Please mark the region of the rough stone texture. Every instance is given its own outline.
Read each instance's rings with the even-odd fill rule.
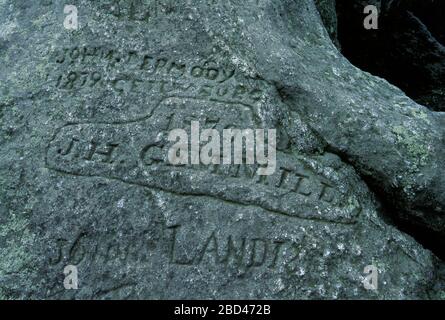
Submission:
[[[337,12],[336,11],[336,0],[315,0],[315,3],[320,14],[324,25],[331,39],[335,43],[336,47],[340,49],[340,44],[338,40]]]
[[[71,1],[79,7],[80,31],[63,30],[63,3],[58,1],[22,1],[0,0],[0,298],[326,298],[373,298],[388,299],[443,298],[443,269],[436,256],[386,222],[382,205],[364,179],[400,208],[397,213],[443,233],[443,126],[441,117],[407,98],[399,89],[352,66],[334,47],[311,0],[285,1],[156,1]],[[260,179],[251,165],[169,167],[166,157],[168,131],[174,128],[189,128],[191,120],[199,120],[204,127],[278,128],[278,171],[265,179]],[[372,264],[379,268],[379,291],[365,290],[362,284],[364,266]],[[70,263],[79,267],[79,290],[63,289],[63,268]]]
[[[291,110],[298,112],[306,122],[326,143],[329,150],[339,155],[354,166],[372,184],[383,190],[389,200],[402,209],[406,210],[406,214],[433,229],[443,232],[444,222],[445,194],[443,190],[445,178],[442,171],[444,158],[444,113],[434,113],[410,100],[399,90],[383,80],[359,71],[343,58],[327,39],[323,28],[314,28],[311,24],[314,7],[311,1],[291,1],[269,4],[256,16],[236,6],[237,16],[223,6],[221,10],[216,7],[204,16],[209,31],[220,45],[228,50],[244,68],[273,84]],[[268,22],[257,18],[268,11]]]

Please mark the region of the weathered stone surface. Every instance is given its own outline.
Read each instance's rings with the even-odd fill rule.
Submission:
[[[183,1],[72,1],[79,9],[80,31],[63,30],[63,5],[57,1],[5,1],[0,1],[0,106],[0,191],[0,297],[5,298],[376,298],[394,299],[439,297],[443,295],[437,257],[384,220],[382,206],[363,180],[363,176],[380,185],[388,198],[393,197],[402,210],[422,214],[434,206],[435,227],[443,231],[443,176],[438,174],[443,163],[443,134],[439,116],[411,101],[396,88],[351,66],[338,52],[329,39],[312,1]],[[190,128],[190,122],[197,119],[204,127],[227,128],[276,128],[278,132],[277,171],[269,177],[258,177],[252,165],[173,167],[166,162],[167,134],[173,128]],[[379,291],[366,290],[362,284],[364,267],[371,264],[379,268]],[[79,268],[79,290],[65,290],[63,269],[70,264]],[[431,219],[418,219],[428,226]],[[434,195],[431,199],[422,198],[426,193]]]
[[[320,14],[324,25],[331,39],[335,43],[336,47],[340,49],[340,44],[338,40],[338,26],[337,19],[336,4],[336,0],[315,0],[315,3]]]
[[[442,171],[445,150],[444,145],[444,113],[434,113],[410,100],[399,90],[383,80],[359,71],[340,55],[331,42],[326,41],[326,32],[321,28],[315,28],[310,24],[315,7],[311,1],[270,3],[260,6],[258,12],[268,11],[269,15],[262,19],[233,4],[238,15],[234,17],[223,5],[215,7],[206,14],[202,13],[208,29],[220,45],[236,56],[238,63],[275,86],[290,109],[300,113],[306,122],[327,144],[329,149],[353,164],[356,169],[374,185],[383,190],[389,200],[414,219],[440,232],[444,231],[445,194],[443,190],[445,176]]]

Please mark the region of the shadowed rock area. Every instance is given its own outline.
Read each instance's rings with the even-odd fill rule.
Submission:
[[[388,202],[396,211],[391,214],[443,235],[444,231],[444,117],[411,100],[400,89],[355,67],[334,46],[313,0],[185,1],[71,1],[79,9],[79,30],[64,30],[64,4],[60,1],[23,1],[1,0],[0,9],[0,298],[137,299],[247,298],[296,299],[400,299],[443,298],[443,264],[435,255],[391,224],[385,211]],[[169,131],[180,128],[190,133],[191,121],[198,121],[203,128],[277,129],[277,163],[275,172],[268,176],[257,176],[257,164],[175,166],[168,162]],[[78,267],[79,289],[65,290],[63,270],[68,264]],[[367,290],[362,283],[368,264],[378,268],[378,290]]]
[[[391,0],[368,1],[356,0],[337,0],[338,22],[338,37],[342,45],[342,52],[351,62],[360,68],[385,79],[401,88],[406,94],[417,102],[437,111],[445,111],[445,94],[444,90],[445,68],[445,25],[442,20],[445,15],[445,2],[432,0]],[[379,26],[377,30],[367,30],[363,28],[363,8],[369,4],[375,4],[379,10]]]

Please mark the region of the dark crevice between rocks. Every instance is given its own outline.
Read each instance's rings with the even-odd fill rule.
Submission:
[[[415,101],[435,111],[445,111],[445,24],[443,20],[445,13],[445,1],[421,0],[316,0],[320,14],[328,32],[335,45],[350,62],[362,70],[385,79],[402,90]],[[396,203],[389,190],[384,190],[374,177],[361,174],[361,178],[376,197],[380,204],[379,215],[385,222],[394,226],[403,232],[410,235],[426,248],[430,250],[443,261],[445,261],[445,237],[439,233],[422,226],[404,213],[406,209]],[[364,7],[371,4],[379,9],[378,30],[366,30],[363,24],[365,16]],[[355,167],[354,162],[345,154],[328,146],[327,150],[337,155],[345,162]],[[337,17],[332,17],[333,11],[328,9],[335,5]]]
[[[416,223],[408,218],[402,218],[404,217],[409,217],[403,213],[405,209],[390,201],[391,197],[386,192],[381,189],[381,186],[374,182],[371,178],[367,177],[361,176],[380,204],[379,213],[380,217],[387,223],[395,227],[399,230],[411,236],[425,248],[431,251],[440,259],[445,263],[445,239],[441,234]]]
[[[397,197],[389,190],[383,189],[376,176],[361,174],[357,167],[356,162],[347,155],[345,151],[340,150],[328,144],[323,137],[318,134],[316,130],[311,129],[315,137],[321,142],[323,150],[318,150],[321,152],[328,152],[336,155],[345,163],[351,166],[361,178],[375,197],[379,206],[377,212],[380,218],[386,223],[411,236],[424,247],[432,252],[445,264],[445,238],[439,233],[423,227],[408,219],[403,219],[404,216],[409,216],[402,213],[406,210],[401,206],[390,200]],[[296,105],[295,96],[291,93],[293,90],[282,86],[278,83],[272,82],[268,82],[276,88],[277,92],[280,97],[282,102],[287,105],[292,109],[292,105]],[[304,114],[299,115],[304,119]],[[375,175],[378,173],[372,173]]]
[[[427,249],[431,251],[440,259],[445,263],[445,240],[441,234],[421,226],[410,220],[401,218],[405,215],[399,213],[405,210],[388,199],[394,199],[388,191],[383,189],[381,185],[370,176],[363,175],[357,172],[370,190],[374,195],[379,205],[377,212],[380,218],[386,223],[395,227],[399,230],[411,236],[419,243]],[[340,157],[342,161],[354,167],[354,161],[351,161],[346,154],[327,145],[326,151],[335,154]]]
[[[445,13],[445,1],[423,0],[336,0],[337,21],[338,29],[337,34],[342,54],[353,64],[363,70],[383,78],[400,88],[413,100],[436,111],[445,111],[445,24],[443,20]],[[365,30],[363,23],[365,18],[364,7],[370,4],[376,5],[379,13],[377,30]]]

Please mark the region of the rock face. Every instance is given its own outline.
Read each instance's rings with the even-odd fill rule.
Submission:
[[[64,30],[64,5],[57,1],[6,1],[0,1],[0,138],[0,298],[259,298],[288,299],[377,298],[384,299],[431,298],[443,296],[439,261],[433,254],[386,222],[382,205],[364,181],[381,188],[381,193],[399,208],[398,214],[443,233],[443,150],[443,129],[440,116],[408,99],[399,89],[350,65],[331,43],[313,1],[173,1],[72,1],[78,8],[80,30]],[[277,166],[273,175],[257,176],[257,165],[172,165],[168,162],[169,132],[180,127],[190,133],[191,121],[198,121],[203,128],[277,129]],[[378,290],[367,290],[362,283],[368,264],[378,268]],[[64,289],[65,266],[78,267],[78,290]]]
[[[315,3],[322,19],[324,25],[331,39],[336,46],[336,47],[340,49],[340,44],[338,40],[338,26],[336,6],[336,0],[315,0]]]

